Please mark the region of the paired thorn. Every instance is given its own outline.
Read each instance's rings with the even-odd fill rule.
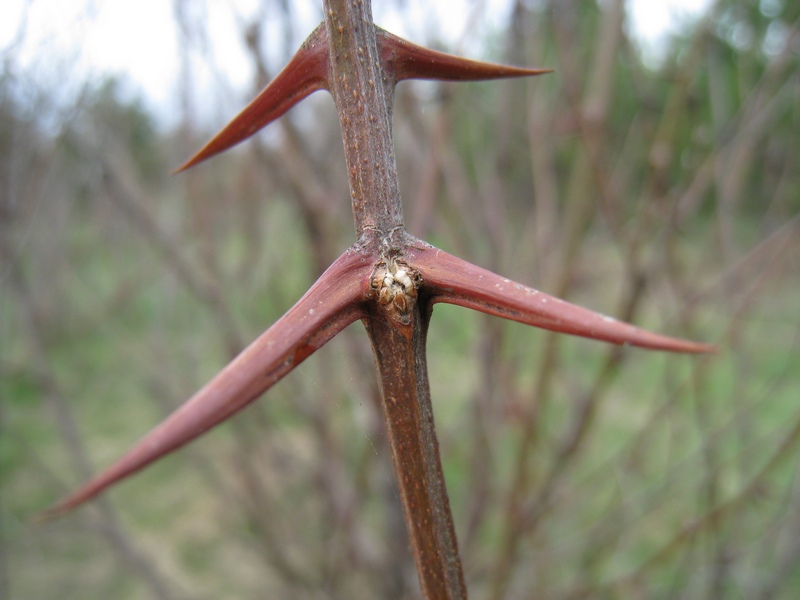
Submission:
[[[173,173],[180,173],[242,142],[283,115],[294,106],[312,93],[323,89],[328,90],[330,45],[324,23],[317,27],[301,46],[286,66],[249,105],[215,136],[196,154]],[[384,74],[392,84],[408,79],[423,79],[447,81],[473,81],[532,76],[553,72],[549,69],[532,69],[507,66],[471,60],[436,51],[416,45],[386,31],[376,27],[380,55]]]
[[[714,346],[656,334],[569,303],[498,275],[421,242],[406,247],[401,256],[387,260],[351,249],[338,258],[294,306],[195,395],[142,439],[117,462],[51,508],[38,515],[38,520],[45,520],[62,514],[91,499],[112,485],[189,442],[246,407],[314,352],[350,324],[367,316],[366,302],[373,301],[390,310],[393,319],[407,324],[410,310],[420,293],[430,301],[454,304],[533,326],[608,342],[683,353],[714,353]]]

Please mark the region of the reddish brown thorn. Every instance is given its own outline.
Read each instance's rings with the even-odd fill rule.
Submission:
[[[551,69],[536,69],[522,68],[475,61],[447,54],[416,45],[377,27],[378,43],[384,69],[389,77],[393,77],[395,82],[407,79],[428,79],[448,81],[471,81],[530,76],[553,72]]]
[[[712,353],[716,351],[714,346],[670,337],[650,332],[581,307],[577,306],[500,276],[434,248],[415,248],[413,257],[407,258],[421,273],[425,292],[432,295],[431,301],[448,303],[470,308],[489,314],[554,331],[586,337],[618,344],[626,344],[647,348],[689,353]]]
[[[247,406],[315,351],[351,323],[363,317],[362,304],[366,297],[372,265],[358,252],[348,251],[335,262],[291,309],[189,400],[143,438],[117,462],[49,509],[37,515],[37,520],[45,520],[62,514],[89,500],[115,483],[127,477],[174,450],[186,444]]]
[[[285,113],[296,104],[315,91],[326,88],[328,73],[328,43],[326,30],[323,23],[315,29],[286,66],[248,106],[217,134],[210,142],[175,172],[181,172],[243,141]]]

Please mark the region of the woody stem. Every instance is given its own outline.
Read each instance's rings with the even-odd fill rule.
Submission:
[[[409,325],[399,324],[377,314],[365,320],[379,372],[387,430],[408,532],[424,597],[430,599],[454,599],[467,597],[445,482],[440,461],[427,375],[425,348],[429,311],[421,312],[419,305],[414,305]]]
[[[371,341],[379,374],[387,430],[405,518],[423,597],[437,600],[466,598],[466,591],[435,433],[425,355],[425,342],[430,312],[421,298],[419,302],[404,269],[394,285],[390,276],[386,280],[389,288],[380,290],[368,306],[364,322]],[[330,51],[329,87],[339,114],[347,164],[355,225],[361,247],[374,262],[391,269],[396,258],[401,258],[415,240],[404,231],[391,128],[391,114],[394,73],[385,73],[379,54],[370,0],[324,0]],[[383,274],[375,285],[383,285]]]
[[[341,125],[349,178],[352,205],[357,235],[361,238],[370,232],[386,233],[403,225],[403,219],[391,130],[391,112],[393,85],[385,76],[378,51],[375,28],[372,19],[371,0],[324,0],[330,48],[329,88],[337,108]]]

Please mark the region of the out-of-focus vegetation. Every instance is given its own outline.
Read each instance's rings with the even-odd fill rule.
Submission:
[[[487,598],[796,598],[800,593],[800,94],[800,4],[786,0],[721,0],[676,39],[659,67],[645,66],[625,27],[624,2],[518,1],[506,25],[485,42],[497,61],[553,67],[557,73],[536,80],[462,85],[403,84],[399,87],[394,128],[408,230],[466,259],[554,294],[665,333],[716,342],[721,352],[708,358],[663,355],[557,336],[446,306],[436,306],[429,341],[430,372],[441,448],[470,592]],[[125,95],[118,81],[90,82],[70,106],[53,102],[53,90],[14,70],[5,56],[0,92],[0,598],[411,598],[417,586],[385,441],[369,347],[359,325],[351,327],[238,418],[67,518],[36,527],[29,517],[121,453],[281,314],[352,240],[353,231],[337,123],[321,97],[273,126],[274,132],[176,178],[167,174],[206,138],[190,116],[177,131],[161,131],[142,104]],[[272,75],[264,56],[263,21],[241,22],[257,75],[254,92]],[[293,18],[285,4],[263,2],[272,24]]]

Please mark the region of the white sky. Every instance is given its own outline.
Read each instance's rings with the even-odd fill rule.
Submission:
[[[109,73],[125,75],[141,90],[146,101],[160,114],[177,114],[179,64],[178,37],[172,2],[160,0],[0,0],[0,69],[10,55],[19,69],[28,74],[34,71],[43,82],[59,81],[64,85],[85,80],[85,76]],[[237,111],[242,101],[237,95],[251,93],[246,89],[252,80],[251,64],[242,48],[237,17],[246,20],[257,12],[260,0],[207,0],[203,2],[186,2],[187,6],[202,6],[206,14],[195,16],[208,24],[210,42],[205,51],[195,53],[194,75],[203,74],[208,85],[226,86],[233,106],[217,109]],[[411,36],[435,32],[452,44],[463,43],[465,30],[479,27],[487,31],[504,20],[510,7],[510,0],[488,0],[488,7],[476,21],[470,22],[472,1],[456,0],[433,2],[429,0],[407,0],[405,13],[381,11],[379,2],[375,4],[375,22],[400,35]],[[702,11],[710,0],[629,0],[631,21],[634,29],[652,48],[686,17]],[[292,5],[298,19],[309,24],[298,32],[298,44],[321,18],[321,2],[317,0],[299,0]],[[469,55],[469,47],[460,49]]]

